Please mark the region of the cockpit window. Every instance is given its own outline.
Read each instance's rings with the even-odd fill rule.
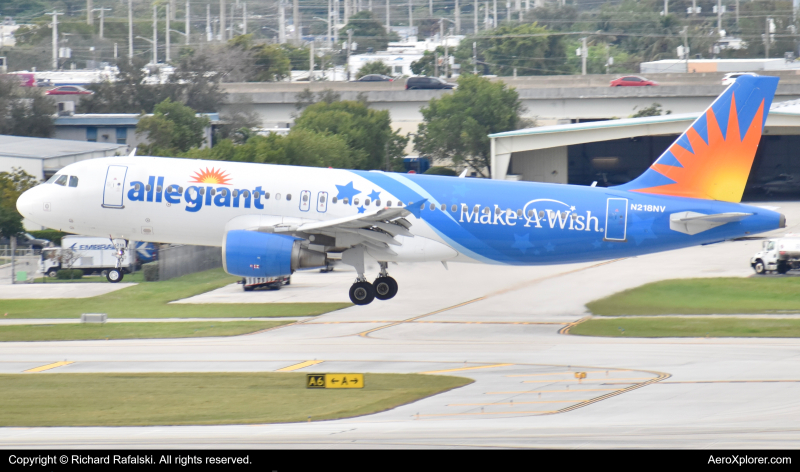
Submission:
[[[54,181],[58,179],[58,178],[62,176],[59,174],[55,174],[49,178],[46,182],[47,183],[54,183]]]
[[[78,185],[78,177],[76,176],[70,176],[69,179],[69,187],[77,187]]]
[[[56,181],[54,183],[57,185],[66,186],[68,178],[68,176],[66,175],[60,175]]]

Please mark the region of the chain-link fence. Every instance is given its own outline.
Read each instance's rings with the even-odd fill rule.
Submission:
[[[9,256],[8,262],[0,263],[0,284],[23,283],[32,282],[40,266],[40,258],[37,256],[15,256],[13,271]]]
[[[158,269],[158,278],[162,281],[201,271],[222,267],[222,256],[220,247],[182,245],[180,246],[170,246],[162,247],[159,252]]]

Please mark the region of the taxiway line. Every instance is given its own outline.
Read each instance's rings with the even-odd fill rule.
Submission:
[[[520,391],[498,392],[485,392],[484,394],[494,395],[495,394],[525,394],[558,393],[586,392],[603,391],[616,391],[620,389],[582,389],[570,390],[566,389],[564,390],[542,390]]]
[[[36,373],[45,371],[74,363],[74,361],[60,361],[62,362],[57,362],[30,369],[23,372],[27,373]]]
[[[664,384],[700,384],[723,383],[796,383],[800,382],[800,380],[796,379],[789,380],[725,380],[703,381],[679,381],[661,382]]]
[[[515,364],[506,363],[504,364],[498,364],[478,366],[465,367],[452,369],[441,370],[421,372],[421,374],[435,374],[451,372],[471,370],[491,368],[511,366]]]
[[[481,406],[504,405],[527,404],[537,404],[560,403],[574,403],[586,401],[590,399],[576,399],[572,400],[561,400],[539,401],[506,402],[490,403],[473,403],[453,404],[449,404],[446,406]]]
[[[560,273],[527,281],[508,288],[492,292],[484,296],[432,312],[396,322],[356,334],[361,337],[367,337],[374,332],[414,321],[468,305],[488,298],[518,290],[537,283],[547,280],[598,267],[620,261],[626,258],[613,259],[615,260],[606,261],[586,267],[584,267]],[[565,329],[569,330],[569,324],[558,333]],[[584,319],[578,321],[581,323]]]
[[[655,383],[659,382],[668,378],[672,375],[671,374],[665,373],[657,373],[658,376],[642,383],[637,383],[626,388],[620,389],[584,402],[579,403],[559,410],[554,413],[563,413],[575,410],[612,397]]]
[[[545,411],[514,411],[492,412],[482,412],[460,413],[453,413],[431,414],[424,414],[416,415],[419,417],[434,417],[457,416],[465,416],[488,415],[509,415],[532,414],[549,414],[558,413],[560,410],[547,410]]]
[[[574,374],[581,371],[569,371],[567,372],[554,372],[550,373],[528,374],[519,374],[507,375],[504,377],[521,377],[540,376],[557,375],[561,375]],[[593,373],[604,373],[608,374],[610,372],[632,372],[628,369],[618,370],[614,370],[598,371],[582,371],[586,374]],[[608,380],[614,380],[616,379],[610,378]]]
[[[567,380],[563,379],[541,380],[534,380],[524,381],[521,383],[547,383],[566,382],[573,383],[602,382],[605,383],[609,381],[618,381],[629,380],[633,381],[650,380],[654,379],[649,377],[647,378],[617,378],[595,379],[582,379],[578,382],[578,379],[569,379]]]
[[[321,360],[311,360],[309,361],[305,361],[297,364],[291,365],[277,370],[274,372],[290,372],[302,369],[310,366],[319,364],[325,361]]]

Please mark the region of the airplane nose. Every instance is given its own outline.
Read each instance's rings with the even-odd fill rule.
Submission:
[[[16,206],[18,211],[23,217],[27,218],[31,218],[35,215],[35,211],[38,200],[35,195],[37,189],[35,188],[26,191],[17,199]]]

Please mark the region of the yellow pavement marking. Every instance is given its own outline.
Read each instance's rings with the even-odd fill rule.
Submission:
[[[694,384],[717,383],[796,383],[800,382],[800,380],[717,380],[713,381],[680,381],[660,382],[666,384]]]
[[[360,336],[365,337],[374,332],[384,329],[392,327],[405,323],[415,321],[422,318],[440,313],[464,306],[484,299],[487,297],[481,297],[464,302],[460,304],[445,308],[426,314],[400,321],[366,331],[357,334]]]
[[[650,380],[655,379],[652,377],[645,378],[608,378],[584,379],[579,383],[596,382],[601,382],[618,381],[629,380],[633,381]],[[564,383],[562,382],[576,383],[578,379],[571,379],[567,380],[561,379],[553,379],[551,380],[531,380],[521,382],[523,383]]]
[[[484,296],[426,314],[399,321],[356,334],[361,337],[366,337],[370,334],[377,331],[389,328],[405,323],[413,322],[420,319],[465,306],[495,296],[500,295],[521,289],[534,284],[547,280],[594,268],[626,259],[622,258],[603,262],[589,266],[543,277],[537,279],[526,281],[516,285],[490,293]],[[575,324],[589,318],[589,316],[575,323],[567,324],[559,333]],[[564,323],[554,323],[558,325]]]
[[[60,361],[62,362],[57,362],[45,365],[24,371],[26,373],[35,373],[44,371],[74,363],[74,361]]]
[[[482,415],[497,415],[510,414],[514,415],[525,414],[548,414],[557,413],[559,410],[553,410],[549,411],[515,411],[493,412],[485,412],[463,413],[432,414],[422,414],[417,416],[422,417],[431,417],[454,416],[459,416]]]
[[[309,325],[349,324],[367,324],[390,323],[409,323],[432,324],[479,324],[502,325],[564,325],[568,323],[564,322],[497,322],[475,321],[444,321],[446,320],[428,321],[425,320],[421,321],[387,321],[389,320],[381,321],[370,320],[368,321],[336,321],[314,322],[303,323]]]
[[[564,393],[583,392],[606,391],[615,391],[621,389],[576,389],[574,390],[544,390],[522,391],[496,392],[485,392],[485,394],[525,394],[548,393]]]
[[[274,372],[291,372],[297,370],[324,362],[325,361],[319,360],[310,360],[312,361],[307,361],[289,366],[277,370]]]
[[[446,406],[481,406],[504,405],[529,404],[563,403],[574,403],[586,401],[589,399],[575,399],[573,400],[563,400],[541,401],[510,402],[490,403],[477,403],[455,404],[449,404]]]
[[[466,367],[451,369],[431,371],[421,372],[421,374],[434,374],[450,372],[470,370],[491,368],[500,367],[511,366],[515,364],[505,363],[507,364],[500,364],[488,365],[480,366]]]
[[[607,394],[596,397],[590,400],[573,405],[559,410],[554,413],[562,413],[572,411],[621,394],[632,391],[639,388],[662,381],[672,376],[666,373],[650,372],[658,375],[658,376],[642,383],[637,383],[625,388],[614,391]]]
[[[553,372],[549,373],[529,374],[523,374],[507,375],[504,377],[525,377],[536,376],[559,375],[574,375],[577,371],[569,371],[565,372]],[[630,372],[630,370],[626,370],[610,369],[607,371],[583,371],[588,374],[601,373],[626,372]],[[615,380],[609,376],[608,379]]]

